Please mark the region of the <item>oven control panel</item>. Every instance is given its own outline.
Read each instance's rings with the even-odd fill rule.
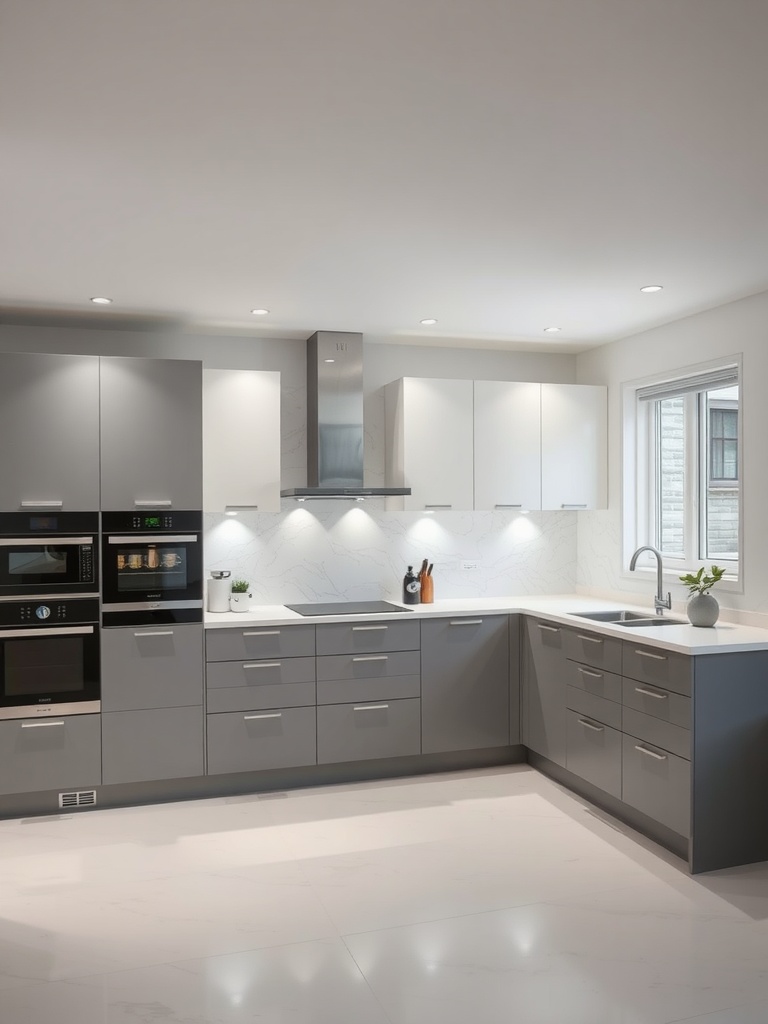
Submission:
[[[180,510],[171,512],[157,511],[102,512],[102,529],[105,534],[123,533],[132,534],[161,534],[169,532],[200,532],[202,528],[202,511]]]
[[[98,599],[74,599],[62,600],[45,598],[0,603],[0,627],[21,626],[37,627],[73,625],[98,622]]]

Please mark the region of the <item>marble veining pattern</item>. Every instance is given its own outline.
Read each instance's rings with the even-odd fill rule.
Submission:
[[[7,1024],[415,1024],[427,1021],[544,1024],[764,1024],[768,1013],[768,868],[762,864],[691,878],[679,860],[523,765],[418,777],[0,822],[0,1022]]]

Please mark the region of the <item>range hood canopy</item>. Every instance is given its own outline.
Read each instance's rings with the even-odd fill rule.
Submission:
[[[369,496],[410,495],[411,488],[365,487],[363,478],[364,456],[363,403],[363,343],[361,333],[320,331],[312,335],[307,341],[307,486],[281,490],[281,496],[299,500],[316,499],[363,499]]]

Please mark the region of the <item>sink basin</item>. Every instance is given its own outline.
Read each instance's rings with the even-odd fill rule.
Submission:
[[[622,609],[579,613],[572,613],[576,616],[600,622],[613,623],[627,627],[643,627],[682,624],[684,620],[681,620],[659,616],[655,616]]]

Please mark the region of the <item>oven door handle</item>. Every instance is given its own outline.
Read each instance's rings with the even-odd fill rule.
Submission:
[[[73,546],[89,544],[93,544],[94,540],[93,536],[71,537],[59,537],[55,536],[49,537],[31,535],[23,538],[18,537],[10,538],[0,538],[0,546],[14,547],[18,546],[25,547],[51,546],[54,547]]]
[[[0,630],[0,640],[15,638],[32,638],[52,636],[77,635],[89,635],[94,633],[95,629],[93,625],[87,626],[55,627],[38,629],[34,627],[16,630],[8,630],[4,629]]]
[[[197,542],[199,538],[198,535],[149,535],[137,534],[130,536],[121,536],[109,535],[107,538],[107,544],[118,544],[145,545],[149,543],[190,543]]]

